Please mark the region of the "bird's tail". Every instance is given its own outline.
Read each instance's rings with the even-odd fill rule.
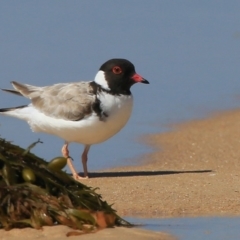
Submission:
[[[0,113],[4,113],[16,110],[17,109],[25,108],[27,105],[23,105],[21,106],[9,108],[2,108],[0,109]]]
[[[23,106],[14,107],[10,108],[1,108],[0,111],[0,115],[15,117],[23,120],[28,120],[29,115],[30,115],[28,110],[28,106],[27,105],[23,105]]]
[[[23,96],[19,91],[8,89],[1,89],[2,91],[14,94],[19,96]]]
[[[29,105],[21,105],[21,106],[6,108],[0,108],[0,114],[10,116],[15,117],[26,120],[26,113],[28,113],[28,109],[27,106]],[[16,82],[12,82],[13,87],[14,85],[15,90],[9,89],[0,89],[3,91],[14,94],[20,96],[24,96],[21,91],[17,89],[18,85],[22,86]]]
[[[23,105],[21,106],[9,108],[2,108],[0,109],[0,113],[4,113],[18,109],[20,109],[26,107],[26,105]],[[14,94],[19,96],[23,96],[19,91],[10,89],[1,89],[2,91]]]

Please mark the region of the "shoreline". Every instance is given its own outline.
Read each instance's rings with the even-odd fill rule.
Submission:
[[[100,187],[99,192],[106,201],[113,205],[119,215],[150,218],[155,217],[214,216],[236,216],[240,214],[240,206],[239,202],[240,194],[240,181],[239,183],[240,171],[240,110],[232,110],[218,113],[214,113],[207,117],[178,124],[172,125],[170,131],[162,133],[152,134],[144,137],[143,141],[155,150],[151,153],[145,154],[137,166],[120,167],[108,169],[107,170],[90,174],[90,179],[83,183],[93,187]]]

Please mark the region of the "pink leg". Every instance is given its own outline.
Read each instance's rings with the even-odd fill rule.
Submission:
[[[74,168],[70,155],[69,157],[68,143],[65,143],[62,148],[62,153],[63,157],[67,158],[67,163],[70,169],[72,174],[73,174],[73,178],[76,180],[82,179],[86,178],[84,177],[79,176],[75,168]]]
[[[87,178],[88,178],[88,174],[87,165],[88,156],[87,156],[91,145],[85,145],[85,146],[82,156],[82,162],[84,173],[84,177]]]

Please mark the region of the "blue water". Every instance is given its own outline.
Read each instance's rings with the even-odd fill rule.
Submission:
[[[155,219],[147,219],[127,218],[131,223],[142,224],[138,227],[154,231],[159,231],[168,233],[175,236],[180,240],[240,240],[240,217],[234,217],[230,218],[226,217],[197,217],[195,218],[177,218]]]
[[[134,107],[132,116],[126,127],[114,137],[103,143],[92,147],[89,153],[89,171],[125,165],[137,164],[142,154],[149,152],[153,149],[138,142],[139,138],[145,134],[167,131],[167,124],[179,122],[206,116],[211,112],[235,108],[240,106],[240,69],[239,65],[240,55],[240,31],[239,27],[240,17],[239,11],[240,2],[236,0],[228,1],[213,0],[209,1],[166,1],[127,1],[123,4],[119,1],[106,1],[105,5],[99,0],[93,4],[89,1],[21,1],[2,1],[0,9],[0,27],[1,31],[0,58],[0,88],[11,88],[10,81],[14,80],[24,83],[40,86],[50,85],[61,82],[67,82],[83,80],[92,80],[100,66],[105,61],[114,57],[127,58],[135,64],[136,71],[150,81],[150,85],[136,84],[132,89],[134,97]],[[44,143],[36,146],[32,151],[47,160],[61,154],[63,140],[46,134],[32,133],[27,123],[15,119],[0,116],[0,135],[5,138],[25,147],[40,138]],[[0,108],[27,104],[29,100],[0,92]],[[77,169],[82,170],[80,158],[82,151],[82,146],[78,144],[70,144],[70,153]]]

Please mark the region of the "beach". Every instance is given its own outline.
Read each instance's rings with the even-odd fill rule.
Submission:
[[[56,226],[52,227],[43,227],[43,229],[37,230],[29,228],[21,229],[15,229],[8,231],[0,230],[0,240],[15,240],[20,239],[31,240],[36,239],[63,240],[70,239],[93,240],[97,239],[102,240],[116,240],[120,239],[129,240],[135,239],[142,240],[171,240],[176,239],[164,233],[160,233],[156,232],[133,228],[124,228],[120,227],[104,229],[99,231],[95,233],[83,234],[84,235],[73,236],[67,237],[66,234],[75,230],[69,228],[65,226]]]
[[[194,216],[237,216],[240,212],[240,183],[239,179],[240,173],[240,109],[221,113],[217,113],[200,120],[194,120],[184,123],[169,126],[170,131],[143,137],[143,141],[154,149],[152,153],[144,155],[137,165],[110,169],[103,171],[90,173],[90,178],[81,181],[85,184],[94,188],[99,187],[98,191],[109,204],[114,203],[113,207],[121,217],[130,217],[156,218]],[[95,235],[100,239],[119,239],[126,235],[131,239],[135,237],[142,240],[153,239],[175,239],[163,233],[157,233],[136,228],[115,228],[101,230],[94,234],[83,235],[80,239],[95,239]],[[65,234],[70,230],[62,226],[48,227],[38,231],[31,229],[20,230],[16,229],[8,232],[1,230],[1,240],[6,239],[12,240],[17,238],[18,234],[29,236],[31,231],[41,235],[38,239],[44,238],[53,239],[66,239]],[[16,233],[15,237],[9,234]],[[73,239],[78,237],[70,237]]]
[[[93,177],[86,181],[86,184],[93,187],[99,187],[99,193],[110,203],[114,203],[114,207],[120,215],[124,216],[147,217],[158,217],[156,218],[187,216],[213,216],[239,215],[240,211],[240,206],[239,202],[240,194],[240,120],[240,111],[237,110],[214,114],[204,119],[196,120],[171,126],[169,132],[151,135],[144,138],[145,143],[154,148],[154,152],[143,156],[139,166],[125,167],[111,169],[107,172],[91,174]]]

